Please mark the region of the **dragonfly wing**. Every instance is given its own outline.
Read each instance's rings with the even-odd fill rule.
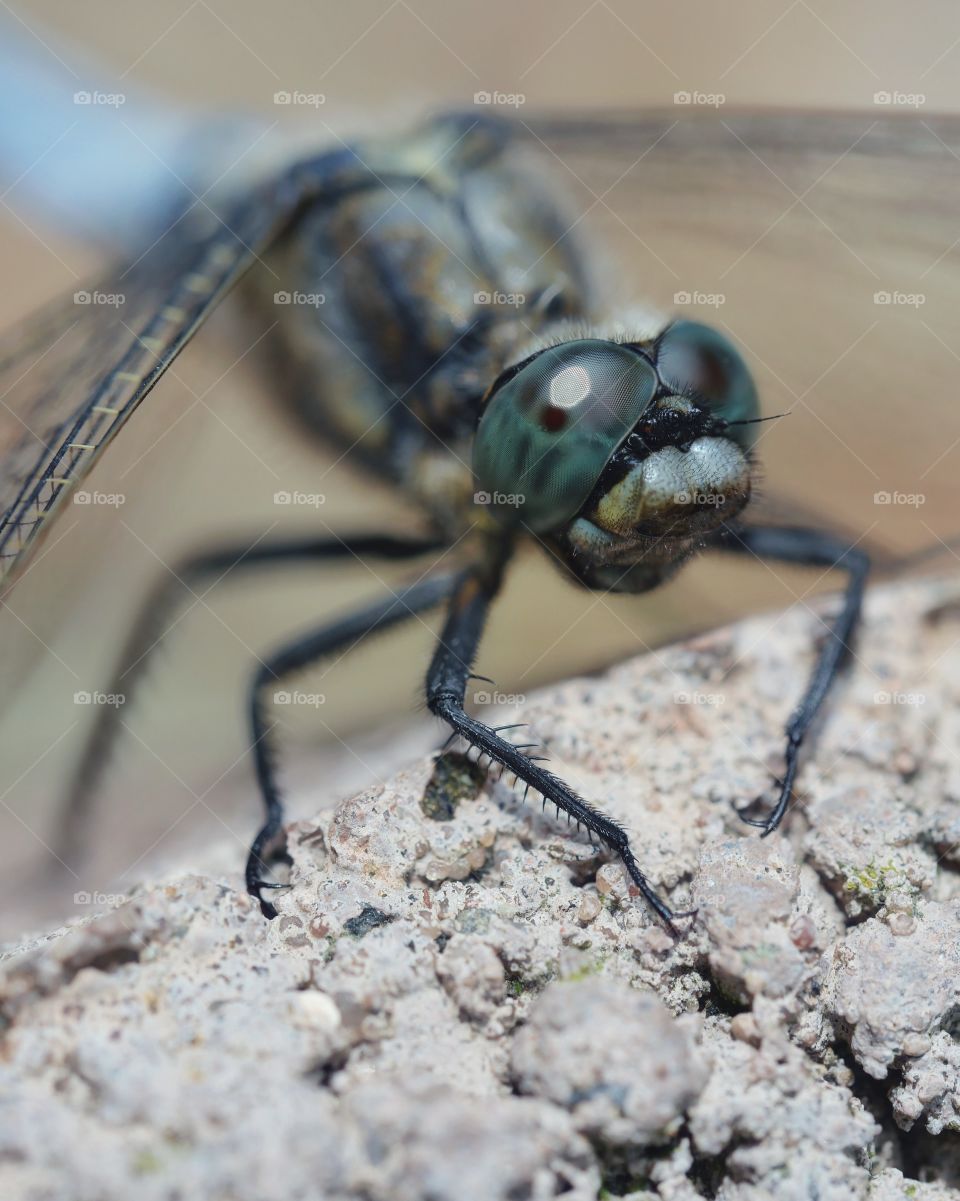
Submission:
[[[222,298],[283,231],[304,203],[329,191],[352,186],[370,172],[350,151],[338,151],[296,164],[217,215],[199,207],[181,214],[138,259],[112,272],[96,286],[54,304],[10,334],[0,346],[0,585],[9,586],[96,460],[158,382]]]
[[[956,532],[956,452],[960,442],[960,413],[955,400],[960,344],[955,316],[960,309],[960,250],[956,210],[960,125],[956,117],[877,108],[843,113],[747,113],[678,106],[665,113],[544,117],[523,122],[530,142],[552,163],[559,185],[573,192],[576,219],[594,235],[596,261],[609,263],[600,283],[614,313],[637,296],[668,316],[694,318],[721,329],[740,345],[757,379],[765,415],[790,414],[757,427],[758,488],[749,513],[760,520],[791,512],[796,523],[836,526],[895,553],[930,541],[926,525],[945,535]]]

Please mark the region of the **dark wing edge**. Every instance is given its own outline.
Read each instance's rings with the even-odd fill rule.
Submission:
[[[106,340],[96,325],[71,307],[56,302],[40,312],[36,321],[44,327],[39,340],[28,324],[21,329],[21,350],[40,352],[38,362],[70,329],[81,346],[47,378],[45,391],[18,407],[0,395],[8,436],[0,438],[0,588],[5,594],[24,570],[42,538],[68,502],[69,493],[82,480],[219,303],[290,224],[305,204],[371,175],[360,159],[348,152],[340,151],[298,162],[216,216],[216,229],[199,237],[188,213],[179,215],[141,259],[111,275],[112,285],[142,296],[140,319],[113,316]],[[0,369],[18,369],[24,355],[18,351],[0,359]],[[94,368],[79,397],[70,389],[93,360]]]

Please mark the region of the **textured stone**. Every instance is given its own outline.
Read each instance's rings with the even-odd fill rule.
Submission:
[[[610,1145],[644,1145],[665,1141],[678,1129],[684,1114],[706,1083],[706,1068],[698,1049],[689,1018],[675,1020],[656,995],[601,978],[551,983],[535,1001],[523,1026],[513,1040],[511,1063],[513,1079],[520,1092],[545,1098],[571,1112],[579,1130]]]
[[[727,1182],[717,1196],[739,1199],[773,1197],[787,1201],[804,1201],[812,1196],[824,1201],[840,1201],[864,1195],[870,1176],[861,1161],[879,1130],[874,1120],[847,1087],[828,1081],[803,1053],[776,1033],[756,1047],[730,1039],[727,1022],[708,1023],[706,1043],[712,1059],[711,1079],[690,1112],[690,1130],[694,1144],[703,1152],[726,1156]]]
[[[790,844],[777,836],[763,840],[729,837],[704,844],[693,889],[694,901],[709,943],[709,958],[712,976],[724,991],[742,1001],[761,993],[781,997],[796,989],[811,966],[810,947],[802,951],[790,929],[799,915],[795,907],[798,897],[798,871]]]
[[[957,585],[932,581],[872,592],[856,656],[805,753],[785,827],[767,840],[739,822],[738,811],[772,797],[783,748],[782,727],[802,690],[822,624],[805,609],[749,622],[545,691],[526,702],[524,742],[539,741],[556,772],[628,827],[644,872],[675,909],[699,908],[673,935],[650,914],[616,858],[493,778],[485,780],[459,751],[414,762],[383,785],[361,793],[290,827],[291,887],[276,894],[280,917],[267,924],[235,875],[197,872],[158,884],[148,879],[118,907],[9,950],[0,964],[0,1193],[6,1201],[174,1201],[193,1196],[248,1201],[383,1201],[624,1197],[665,1201],[879,1201],[960,1199],[953,1133],[960,1125],[960,882],[950,841],[959,795],[953,709],[960,705]],[[924,706],[890,703],[923,679]]]
[[[960,901],[948,906],[932,903],[923,904],[909,927],[901,930],[900,913],[890,914],[888,922],[873,918],[854,928],[829,954],[821,999],[826,1013],[841,1024],[852,1051],[867,1073],[883,1080],[895,1061],[915,1050],[918,1041],[948,1021],[960,1000]]]

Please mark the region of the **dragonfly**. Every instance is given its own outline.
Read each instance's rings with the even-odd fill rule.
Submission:
[[[758,392],[744,354],[726,332],[697,321],[606,309],[562,199],[542,174],[522,129],[510,120],[470,114],[443,115],[390,138],[372,138],[297,159],[197,221],[174,214],[147,249],[90,290],[105,295],[122,286],[124,307],[54,305],[15,334],[0,358],[0,574],[5,589],[15,584],[93,466],[212,312],[234,290],[247,307],[272,307],[276,320],[265,353],[266,370],[309,435],[332,443],[415,502],[427,532],[417,537],[368,532],[258,540],[216,548],[193,559],[183,574],[192,581],[240,566],[364,559],[420,561],[455,546],[459,567],[430,573],[351,614],[283,644],[253,670],[248,693],[249,746],[265,813],[246,860],[245,884],[267,918],[274,918],[275,869],[291,863],[285,842],[283,792],[270,718],[272,699],[289,676],[372,635],[442,606],[446,616],[426,675],[425,703],[470,749],[562,812],[619,857],[638,894],[670,928],[680,916],[649,880],[626,829],[562,780],[507,727],[492,727],[468,712],[466,698],[485,623],[519,544],[532,541],[575,584],[589,590],[640,595],[657,588],[704,550],[842,571],[847,579],[841,604],[784,733],[784,764],[774,805],[764,817],[744,817],[768,835],[780,825],[790,801],[804,741],[846,656],[858,621],[869,563],[865,551],[822,529],[748,522],[757,469]],[[102,709],[73,782],[68,824],[83,812],[115,731],[115,710]],[[143,666],[168,602],[157,593],[132,624],[119,663]],[[323,279],[324,305],[302,303]]]

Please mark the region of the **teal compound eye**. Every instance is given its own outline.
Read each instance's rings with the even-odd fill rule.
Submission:
[[[690,388],[705,401],[714,415],[731,423],[749,421],[759,417],[759,401],[755,383],[739,351],[729,339],[715,329],[697,322],[684,320],[675,322],[660,339],[657,349],[657,368],[664,383],[682,393]],[[750,449],[756,433],[756,425],[738,425],[726,435],[744,449]]]
[[[525,526],[537,534],[557,529],[574,516],[588,499],[605,467],[653,399],[658,386],[657,375],[648,361],[622,344],[583,338],[543,351],[494,393],[480,422],[474,444],[473,465],[480,503],[488,504],[502,523]]]

